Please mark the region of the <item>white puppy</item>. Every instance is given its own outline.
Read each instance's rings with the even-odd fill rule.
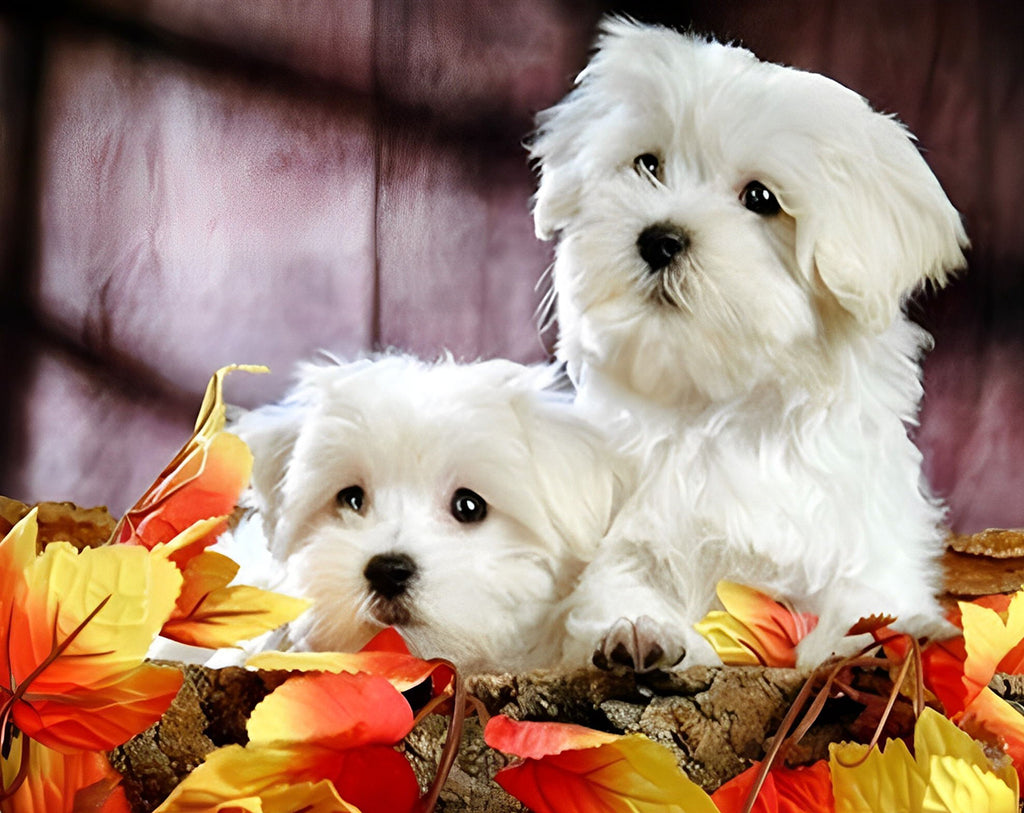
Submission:
[[[585,575],[571,621],[579,658],[592,651],[644,667],[717,660],[691,626],[713,606],[715,583],[725,578],[757,586],[822,617],[798,652],[804,665],[826,658],[853,622],[873,612],[898,615],[898,628],[923,636],[944,631],[936,598],[944,510],[921,481],[921,456],[908,436],[922,393],[918,360],[931,338],[902,314],[907,295],[928,282],[939,287],[962,263],[966,238],[959,216],[899,122],[873,111],[859,95],[823,76],[760,62],[749,51],[665,29],[614,19],[605,21],[596,53],[565,100],[541,114],[532,152],[541,173],[534,214],[538,235],[559,240],[552,274],[560,333],[558,350],[579,390],[578,404],[618,431],[621,444],[639,460],[643,481],[616,519],[598,558]]]
[[[621,490],[599,433],[577,418],[568,396],[544,389],[553,373],[500,360],[463,365],[445,361],[430,365],[402,355],[348,363],[302,366],[297,385],[283,403],[246,413],[234,428],[254,452],[252,493],[273,556],[286,566],[285,591],[313,599],[313,608],[289,628],[287,646],[320,650],[355,651],[384,626],[395,625],[417,655],[447,657],[466,670],[522,670],[559,664],[566,627],[562,604],[609,525],[614,503]]]

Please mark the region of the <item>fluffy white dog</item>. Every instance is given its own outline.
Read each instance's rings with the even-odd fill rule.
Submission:
[[[252,494],[272,554],[286,571],[284,591],[313,599],[312,609],[289,628],[284,646],[302,649],[353,651],[384,627],[393,624],[420,657],[447,657],[468,671],[522,670],[559,664],[565,636],[564,601],[606,530],[621,487],[601,435],[575,415],[570,397],[547,389],[553,372],[498,360],[464,365],[445,360],[433,365],[398,355],[349,363],[302,366],[297,385],[283,403],[250,411],[233,428],[253,450]]]
[[[601,422],[616,427],[620,444],[639,460],[643,480],[613,524],[601,552],[584,577],[571,620],[578,659],[592,652],[642,668],[717,660],[691,626],[713,606],[715,585],[723,577],[758,587],[820,616],[819,626],[799,647],[804,666],[828,657],[854,621],[873,612],[897,615],[900,629],[923,636],[945,630],[937,600],[943,510],[921,479],[921,456],[908,436],[922,393],[918,360],[931,338],[902,313],[906,296],[927,282],[939,287],[964,262],[962,222],[904,128],[852,91],[823,76],[761,62],[745,49],[615,18],[605,21],[595,54],[564,101],[541,114],[532,152],[541,173],[534,213],[538,235],[558,239],[553,279],[560,333],[558,350],[579,390],[578,402]]]

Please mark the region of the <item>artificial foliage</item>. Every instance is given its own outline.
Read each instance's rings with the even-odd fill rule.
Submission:
[[[468,719],[477,717],[483,740],[504,765],[492,775],[496,795],[505,792],[536,813],[730,813],[734,811],[829,813],[888,810],[970,813],[1017,811],[1024,765],[1024,715],[990,687],[997,675],[1024,675],[1024,590],[954,602],[949,617],[962,634],[936,644],[895,633],[890,617],[865,619],[850,632],[867,643],[851,656],[834,660],[804,676],[762,756],[717,789],[703,787],[682,768],[675,752],[641,733],[620,734],[551,719],[533,720],[488,713],[488,704],[467,692],[467,679],[445,660],[414,657],[395,630],[385,630],[358,653],[260,653],[246,664],[255,674],[274,675],[233,741],[218,746],[204,738],[204,757],[158,804],[158,813],[195,811],[420,813],[443,808],[442,792]],[[234,583],[239,566],[210,547],[227,526],[250,476],[252,457],[243,443],[224,429],[224,368],[213,376],[191,438],[141,499],[116,524],[95,511],[51,504],[34,507],[0,501],[6,532],[0,546],[0,698],[1,813],[128,813],[132,800],[107,755],[153,729],[188,685],[181,668],[145,659],[156,636],[211,649],[231,646],[294,619],[309,605],[303,601]],[[797,646],[817,620],[743,585],[722,582],[717,589],[723,610],[711,612],[698,626],[727,665],[777,667],[780,674],[793,673]],[[828,704],[839,699],[859,710],[848,728],[855,736],[829,743],[826,754],[813,755],[802,743]],[[441,720],[443,743],[430,776],[415,768],[410,745],[419,729]]]

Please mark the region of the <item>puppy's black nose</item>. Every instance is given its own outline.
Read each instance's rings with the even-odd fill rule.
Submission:
[[[414,561],[408,556],[404,554],[383,554],[373,556],[367,564],[364,570],[364,575],[373,590],[388,599],[393,598],[405,592],[417,569]]]
[[[642,258],[648,265],[652,272],[660,271],[669,265],[675,257],[688,247],[689,241],[685,234],[679,230],[665,225],[654,225],[645,229],[640,235],[637,242],[637,247]]]

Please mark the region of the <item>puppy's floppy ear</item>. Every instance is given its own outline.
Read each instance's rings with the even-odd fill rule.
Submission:
[[[524,391],[511,402],[529,445],[529,452],[551,526],[575,556],[585,561],[591,559],[624,497],[631,474],[627,461],[612,450],[611,446],[597,428],[585,422],[571,403],[571,391],[554,392],[560,385],[550,371],[531,370],[523,379],[530,381],[531,391]],[[538,385],[547,389],[541,393],[535,389]]]
[[[966,265],[963,250],[969,245],[961,219],[917,149],[910,133],[893,118],[871,111],[864,99],[854,98],[859,110],[846,109],[840,119],[848,129],[821,146],[815,176],[804,179],[810,189],[801,191],[809,196],[797,215],[797,256],[806,273],[816,273],[845,310],[875,332],[883,331],[893,322],[906,297],[924,284],[945,285],[950,274]]]
[[[608,15],[601,20],[592,58],[577,76],[572,89],[560,102],[538,114],[536,130],[526,145],[540,177],[537,192],[532,201],[536,235],[541,239],[550,240],[576,217],[589,173],[602,168],[596,165],[587,148],[604,136],[607,141],[608,116],[615,113],[617,102],[594,84],[597,76],[603,73],[609,60],[633,62],[634,51],[644,50],[647,36],[662,37],[664,29],[654,26],[645,26],[624,15]],[[627,96],[637,92],[630,82],[631,76],[625,75],[622,80],[628,84]]]
[[[249,498],[261,516],[264,532],[268,540],[273,544],[274,534],[280,516],[282,495],[281,490],[292,456],[295,444],[309,408],[308,404],[294,397],[281,403],[261,407],[243,414],[230,429],[248,445],[253,455],[253,463]]]
[[[543,112],[539,119],[541,128],[530,143],[530,154],[535,163],[540,175],[538,190],[533,199],[533,214],[537,238],[550,240],[573,219],[579,208],[580,180],[578,169],[571,162],[571,140],[576,134],[568,132],[566,120],[573,118],[568,108],[574,103],[571,99],[556,107]]]

